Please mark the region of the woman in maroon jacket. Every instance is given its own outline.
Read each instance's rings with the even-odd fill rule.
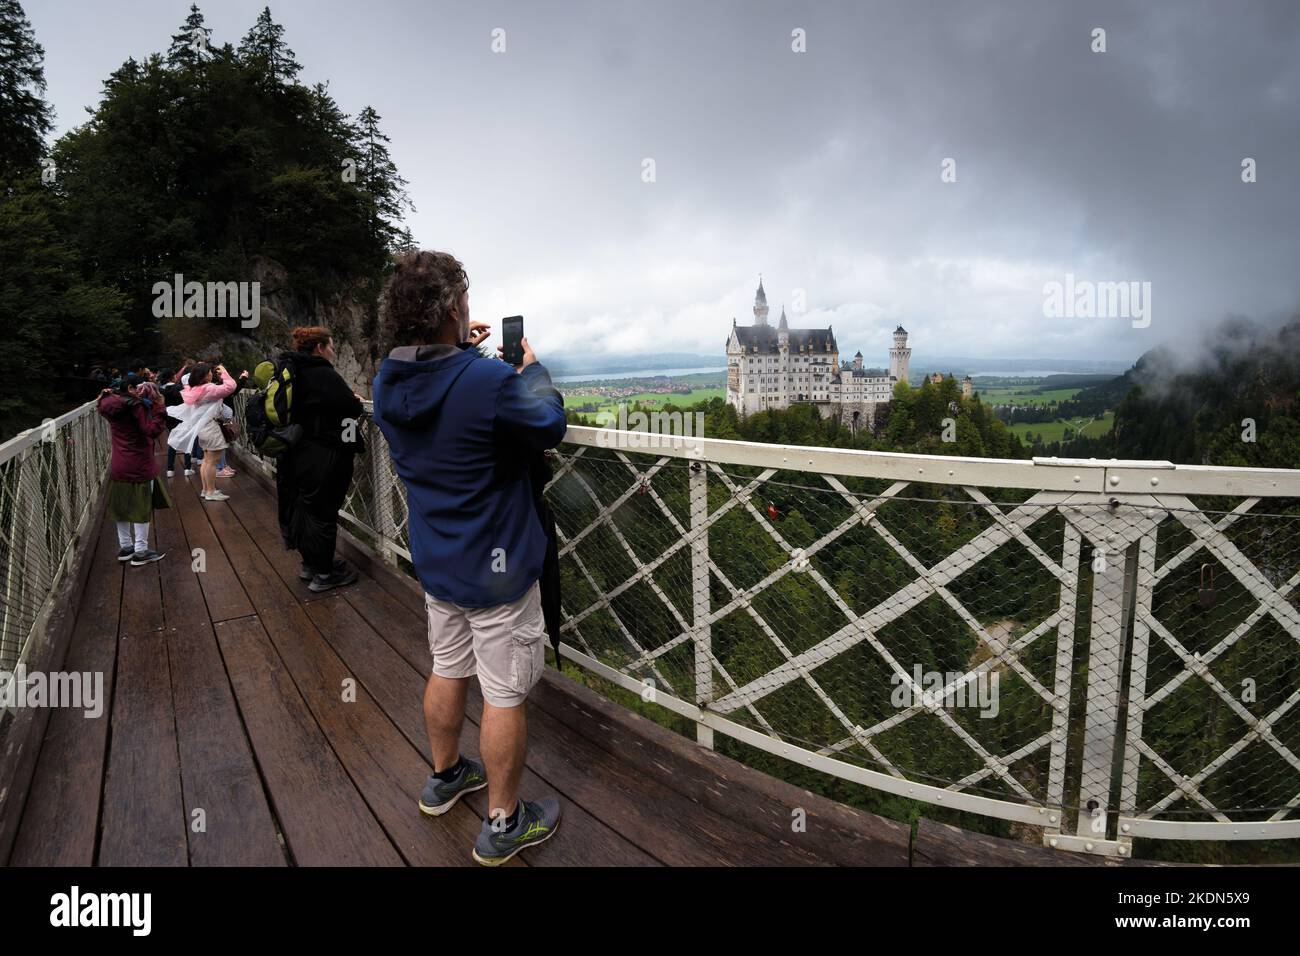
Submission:
[[[125,375],[118,388],[103,389],[96,409],[109,423],[112,450],[111,455],[107,509],[108,518],[116,523],[120,549],[118,559],[139,567],[160,559],[165,555],[149,548],[149,526],[154,508],[171,507],[166,485],[155,480],[160,468],[154,456],[154,441],[165,429],[165,404],[157,387],[134,373]]]

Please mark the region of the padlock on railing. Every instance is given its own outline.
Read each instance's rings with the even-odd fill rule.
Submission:
[[[1200,574],[1200,585],[1197,599],[1199,607],[1203,610],[1208,610],[1216,605],[1217,597],[1217,592],[1214,586],[1214,567],[1210,564],[1202,564]]]

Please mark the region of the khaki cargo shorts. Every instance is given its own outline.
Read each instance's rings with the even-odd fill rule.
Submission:
[[[485,608],[464,608],[425,594],[428,622],[428,640],[433,659],[433,673],[453,680],[478,675],[484,699],[496,707],[513,707],[521,704],[542,675],[545,659],[545,624],[541,606],[539,585],[535,582],[527,592],[515,601]]]

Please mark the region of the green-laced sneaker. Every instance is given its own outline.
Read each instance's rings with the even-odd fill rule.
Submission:
[[[490,866],[502,865],[521,850],[544,842],[556,832],[560,818],[560,806],[557,800],[549,798],[534,802],[520,800],[521,811],[516,826],[500,832],[492,820],[485,820],[473,851],[473,858],[479,863]]]
[[[419,808],[423,813],[434,816],[441,815],[449,811],[463,794],[478,790],[487,786],[487,779],[483,766],[478,762],[469,758],[462,758],[462,767],[459,773],[449,781],[443,781],[432,775],[428,777],[419,802]]]

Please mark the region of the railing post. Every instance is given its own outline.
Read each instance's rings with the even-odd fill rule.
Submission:
[[[392,492],[393,478],[388,469],[388,456],[385,448],[380,447],[382,435],[367,417],[366,442],[367,452],[370,458],[371,485],[374,502],[375,529],[378,536],[377,549],[387,564],[397,566],[397,557],[391,546],[397,543],[398,527],[394,511]]]
[[[1109,805],[1122,692],[1122,675],[1128,635],[1128,621],[1133,607],[1139,545],[1132,542],[1118,556],[1117,567],[1094,568],[1085,723],[1076,833],[1078,837],[1100,842],[1106,840],[1110,811]]]
[[[1055,823],[1044,827],[1045,840],[1062,833],[1065,825],[1064,792],[1069,729],[1071,691],[1080,569],[1081,535],[1075,526],[1067,522],[1064,528],[1062,564],[1066,572],[1068,582],[1061,585],[1059,606],[1060,620],[1058,627],[1054,682],[1054,701],[1049,762],[1048,807],[1056,813]]]
[[[1151,627],[1149,623],[1155,586],[1156,534],[1154,530],[1140,540],[1135,587],[1131,663],[1128,690],[1125,745],[1121,780],[1119,814],[1121,819],[1134,814],[1137,808],[1139,762],[1141,754],[1139,747],[1146,707],[1146,678]],[[1120,837],[1124,837],[1122,825]]]
[[[692,536],[691,552],[695,665],[695,693],[697,705],[704,709],[713,698],[713,681],[711,629],[708,619],[710,612],[709,568],[707,470],[703,460],[694,460],[690,466],[690,529]],[[697,742],[706,747],[713,749],[713,729],[697,721]]]

